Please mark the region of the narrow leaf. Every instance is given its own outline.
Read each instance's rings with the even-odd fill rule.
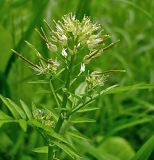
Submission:
[[[0,98],[10,111],[15,119],[19,119],[19,114],[13,106],[12,108],[12,106],[8,100],[8,99],[4,97],[1,95],[0,94]]]
[[[82,135],[79,133],[71,131],[69,131],[66,133],[70,136],[81,139],[86,140],[88,138],[86,138]]]
[[[153,89],[154,87],[154,85],[152,84],[139,84],[135,85],[121,87],[117,87],[110,90],[106,92],[106,94],[110,94],[119,93],[123,92],[136,90],[149,89]]]
[[[104,140],[108,138],[107,137],[112,135],[120,131],[121,130],[135,126],[141,124],[147,123],[153,121],[153,119],[151,118],[144,118],[140,119],[135,119],[137,120],[133,119],[132,119],[120,125],[116,125],[116,127],[115,127],[109,131],[109,133],[105,136]]]
[[[20,127],[22,128],[25,133],[27,130],[27,124],[26,120],[22,119],[20,119],[19,122]]]
[[[69,144],[69,142],[67,142],[65,138],[61,135],[55,132],[54,131],[51,127],[47,127],[45,126],[41,123],[34,119],[30,119],[29,121],[28,119],[28,124],[32,126],[33,126],[43,129],[45,132],[46,130],[46,132],[49,136],[54,137],[54,138],[63,142]]]
[[[74,119],[70,121],[73,123],[89,123],[96,122],[96,120],[87,118],[77,118],[79,119]]]
[[[7,119],[11,119],[13,118],[9,116],[2,111],[0,109],[0,120],[5,120],[3,119],[9,120]]]
[[[53,143],[56,145],[60,148],[67,154],[72,158],[75,159],[78,157],[79,159],[79,155],[75,153],[72,149],[64,144],[56,142]]]
[[[48,146],[42,146],[44,147],[39,147],[32,150],[33,152],[40,153],[46,153],[47,155],[48,151]]]
[[[97,148],[87,141],[76,139],[78,138],[74,138],[74,140],[79,148],[80,150],[82,147],[83,152],[87,153],[92,156],[96,158],[98,160],[120,160],[120,159],[105,152],[104,151],[100,153],[97,149]]]
[[[86,107],[84,108],[83,108],[77,111],[78,112],[82,112],[80,113],[85,112],[87,112],[92,111],[100,109],[98,108],[94,107],[96,108],[92,107]]]
[[[132,159],[133,160],[149,160],[150,155],[151,155],[154,150],[154,135],[152,135],[147,141],[139,150],[136,154]]]
[[[21,105],[29,120],[30,119],[32,118],[32,114],[30,110],[26,104],[21,100],[20,101]]]
[[[9,107],[15,108],[16,112],[17,111],[21,118],[26,119],[26,116],[24,112],[16,103],[11,100],[12,99],[7,98],[7,99],[11,106]]]

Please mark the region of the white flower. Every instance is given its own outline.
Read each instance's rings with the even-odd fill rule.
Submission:
[[[61,37],[61,40],[67,41],[67,37],[63,34]]]
[[[84,72],[85,70],[85,64],[83,63],[81,63],[80,72]]]
[[[47,69],[48,68],[44,67],[40,64],[38,65],[35,66],[37,67],[32,67],[32,68],[36,73],[37,71],[37,75],[40,75],[46,73]]]
[[[62,56],[64,56],[66,59],[67,55],[66,49],[63,48],[62,50],[62,54],[61,52]]]
[[[62,19],[56,22],[54,20],[55,26],[55,30],[54,30],[47,24],[48,27],[50,32],[51,36],[49,40],[45,37],[42,39],[47,40],[47,45],[50,50],[56,53],[59,49],[61,51],[61,55],[66,58],[68,55],[71,56],[74,54],[79,53],[78,50],[87,49],[89,53],[90,54],[86,54],[83,60],[81,60],[81,62],[85,63],[81,65],[81,71],[84,70],[84,64],[88,64],[91,60],[99,56],[103,53],[104,49],[105,41],[108,38],[110,38],[110,36],[103,33],[103,29],[101,29],[101,25],[97,23],[94,23],[86,16],[85,15],[81,21],[76,18],[72,13],[71,13],[62,17]],[[111,48],[112,44],[111,44],[106,48],[105,46],[105,51],[109,48]],[[67,48],[67,49],[64,48],[68,47]]]

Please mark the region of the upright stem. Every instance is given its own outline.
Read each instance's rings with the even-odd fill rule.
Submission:
[[[64,93],[63,96],[62,104],[61,105],[61,109],[58,121],[55,128],[55,131],[58,133],[60,130],[64,121],[64,108],[66,108],[66,106],[68,99],[68,93]],[[74,58],[74,56],[72,56],[71,59],[70,64],[67,70],[67,76],[65,87],[67,90],[68,92],[70,89],[70,81],[72,69]],[[48,146],[48,160],[53,160],[53,155],[54,157],[53,153],[54,147],[49,145]]]
[[[51,146],[50,142],[51,140],[41,129],[37,128],[36,129],[42,136],[48,145],[48,160],[53,160],[54,158],[54,153],[53,155],[54,151],[53,153],[54,149],[53,151],[54,147],[52,146]]]
[[[63,96],[63,101],[62,102],[60,115],[55,129],[56,132],[59,132],[61,128],[64,121],[64,108],[66,108],[66,106],[68,99],[68,93],[64,93]],[[68,92],[70,89],[70,81],[72,70],[73,63],[74,59],[74,55],[73,57],[72,55],[69,67],[67,70],[67,77],[65,87],[67,90]]]
[[[48,145],[48,160],[53,160],[53,146]]]

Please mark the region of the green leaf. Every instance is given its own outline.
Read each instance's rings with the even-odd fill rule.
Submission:
[[[60,148],[71,157],[74,159],[75,157],[79,157],[73,150],[64,144],[58,142],[54,142],[54,144]],[[42,146],[44,147],[39,147],[32,150],[34,152],[39,153],[43,153],[47,154],[48,152],[48,146]]]
[[[0,109],[0,120],[8,119],[12,119],[13,118],[9,116],[2,111]]]
[[[32,126],[33,126],[44,129],[44,126],[42,125],[43,124],[34,119],[30,119],[29,121],[28,119],[28,124]]]
[[[98,160],[120,160],[120,159],[107,153],[104,151],[103,151],[100,153],[97,149],[97,148],[87,141],[85,140],[80,140],[76,138],[74,138],[74,140],[80,151],[82,147],[82,152],[86,153],[85,154],[87,153],[92,156],[96,158]]]
[[[65,143],[68,144],[70,143],[61,135],[55,132],[49,128],[46,128],[45,131],[47,131],[48,135],[53,137],[58,140],[60,140],[60,141]],[[52,132],[52,136],[51,134]],[[50,130],[51,130],[51,131],[50,132]]]
[[[67,134],[70,136],[81,139],[85,139],[83,140],[88,139],[84,137],[84,136],[77,132],[72,131],[68,131]]]
[[[32,120],[28,120],[28,124],[42,129],[45,131],[46,131],[46,132],[49,136],[54,137],[54,138],[63,142],[69,144],[69,142],[67,142],[65,138],[61,135],[55,132],[54,131],[51,127],[44,126],[43,124],[34,119],[30,119]]]
[[[46,153],[47,155],[48,151],[48,146],[42,146],[44,147],[39,147],[32,150],[33,152],[40,153]]]
[[[98,147],[98,150],[101,154],[104,150],[107,153],[119,158],[120,160],[124,160],[127,156],[127,160],[130,160],[135,154],[135,153],[131,146],[130,145],[124,138],[120,137],[111,137],[108,139]]]
[[[82,118],[77,118],[70,121],[73,123],[89,123],[96,122],[96,120],[87,118],[80,117]]]
[[[20,101],[21,105],[29,120],[30,119],[32,118],[32,114],[30,110],[26,104],[21,100]]]
[[[0,98],[10,111],[15,119],[19,119],[20,115],[19,117],[19,114],[13,106],[12,108],[12,106],[8,100],[8,99],[4,97],[1,95],[0,94]]]
[[[22,128],[25,133],[27,130],[27,124],[26,120],[22,119],[20,119],[19,122],[20,127]]]
[[[131,120],[124,122],[126,123],[119,124],[117,125],[115,124],[116,127],[113,127],[106,136],[105,139],[110,136],[120,131],[121,130],[132,127],[133,126],[135,126],[141,124],[147,123],[153,121],[153,119],[152,118],[148,118],[136,119],[132,118],[134,119],[129,119]]]
[[[138,84],[134,85],[121,87],[118,87],[111,89],[104,94],[112,94],[124,92],[129,91],[139,90],[146,89],[153,89],[154,87],[154,85],[152,84]]]
[[[79,155],[74,152],[76,151],[74,151],[69,147],[62,143],[54,142],[55,146],[56,145],[60,148],[67,154],[72,158],[75,159],[81,157]]]
[[[87,112],[97,110],[100,108],[92,107],[86,107],[84,108],[83,108],[77,111],[77,112],[82,113],[83,112]]]
[[[83,102],[84,102],[82,98],[79,96],[70,92],[66,92],[72,96],[68,97],[70,98],[68,99],[74,103],[74,101],[78,100],[78,101]],[[75,100],[74,99],[75,97]]]
[[[102,92],[98,95],[100,95],[110,92],[109,91],[115,90],[113,89],[115,88],[119,85],[118,84],[114,84],[116,85],[113,85],[101,91]],[[96,97],[97,99],[98,96],[97,94],[94,98]]]
[[[0,96],[0,97],[5,105],[6,105],[11,112],[13,116],[17,119],[19,119],[19,117],[24,118],[22,119],[26,119],[26,116],[23,110],[14,102],[10,99],[8,98],[6,98],[1,95]]]
[[[133,160],[149,160],[149,158],[151,154],[154,150],[154,135],[152,135],[147,141],[139,150],[136,154],[132,159]]]
[[[7,99],[10,105],[10,107],[15,108],[15,109],[18,113],[22,119],[26,119],[26,116],[23,110],[15,103],[10,99],[8,97]]]

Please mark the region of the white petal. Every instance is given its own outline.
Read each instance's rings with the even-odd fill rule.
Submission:
[[[80,41],[77,45],[77,47],[80,47],[81,43],[80,45]]]
[[[66,49],[64,49],[63,47],[62,52],[62,57],[63,55],[66,59],[67,55]]]
[[[83,63],[81,63],[80,72],[84,72],[85,70],[85,64]]]

